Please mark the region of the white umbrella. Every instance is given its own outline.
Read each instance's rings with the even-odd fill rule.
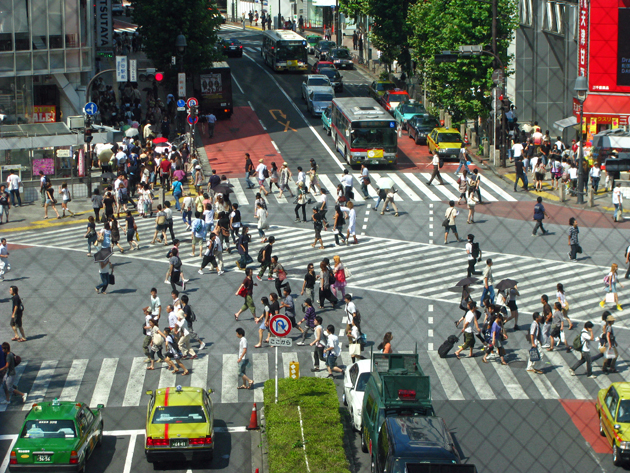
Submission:
[[[138,135],[139,133],[137,128],[132,128],[134,127],[127,129],[125,132],[125,136],[129,137],[133,137]]]
[[[163,153],[165,152],[170,153],[171,149],[171,144],[169,143],[165,143],[164,146],[157,146],[154,148],[156,153]]]
[[[394,187],[394,183],[392,179],[389,177],[382,177],[377,180],[376,184],[378,188],[385,189],[390,189]]]

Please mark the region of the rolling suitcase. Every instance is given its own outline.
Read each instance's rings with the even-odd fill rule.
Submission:
[[[452,349],[455,344],[459,341],[459,338],[453,335],[452,335],[447,338],[447,339],[438,349],[438,354],[441,358],[445,358]]]

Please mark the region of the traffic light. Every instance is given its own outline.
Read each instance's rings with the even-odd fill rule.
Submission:
[[[84,131],[84,142],[89,144],[93,139],[92,133],[93,131],[87,124],[86,127]]]
[[[455,53],[450,51],[442,51],[441,54],[436,54],[434,57],[436,65],[437,64],[438,64],[446,62],[452,63],[450,62],[456,62],[459,56]]]
[[[501,95],[499,98],[501,102],[502,111],[507,112],[510,110],[511,106],[511,102],[507,96]]]
[[[197,118],[198,112],[197,106],[191,106],[189,112],[190,116],[193,121]]]
[[[164,73],[162,72],[156,72],[154,77],[155,77],[156,82],[161,82],[164,78]]]

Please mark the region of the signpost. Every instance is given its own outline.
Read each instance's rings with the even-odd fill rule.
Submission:
[[[291,347],[292,345],[292,339],[287,338],[271,337],[270,336],[269,342],[270,346],[275,347],[283,347],[281,346],[287,347]]]
[[[84,107],[84,112],[88,115],[94,115],[98,112],[98,108],[96,104],[92,102],[88,102]]]
[[[269,330],[275,337],[279,337],[281,339],[287,336],[291,331],[292,327],[290,319],[286,315],[278,314],[271,317],[269,324]],[[278,345],[275,345],[275,404],[278,400]],[[292,343],[292,340],[288,340]],[[270,343],[271,345],[271,338]]]
[[[196,124],[198,122],[198,118],[197,116],[193,117],[189,114],[188,116],[187,114],[187,120],[188,122],[191,126]]]
[[[186,104],[189,108],[198,106],[198,101],[196,98],[192,97],[190,97],[186,102]]]

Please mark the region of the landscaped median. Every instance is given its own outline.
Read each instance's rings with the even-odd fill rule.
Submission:
[[[288,378],[278,380],[278,404],[275,403],[275,380],[271,379],[266,382],[264,388],[265,418],[268,449],[269,473],[321,473],[345,473],[349,472],[344,446],[344,432],[340,412],[340,407],[335,385],[331,379],[306,377],[295,380]]]

